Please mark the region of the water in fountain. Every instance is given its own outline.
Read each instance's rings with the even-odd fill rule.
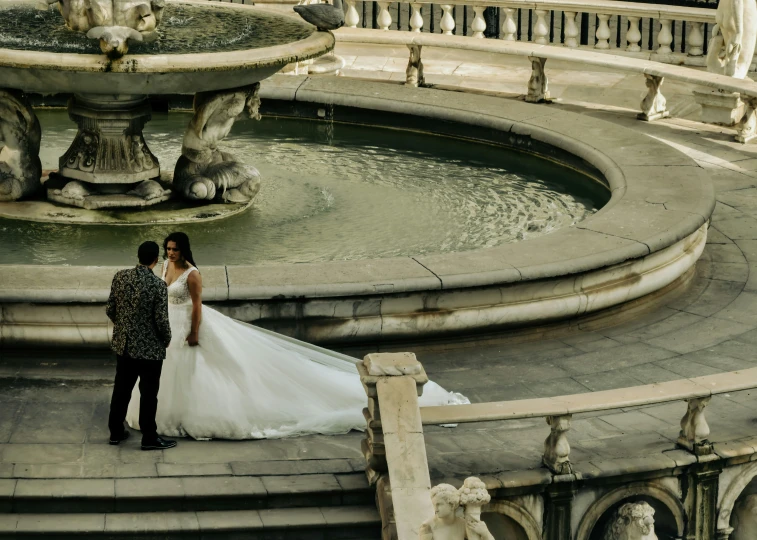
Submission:
[[[279,17],[261,11],[241,10],[214,5],[211,9],[203,6],[170,3],[166,6],[161,24],[158,28],[159,39],[149,43],[132,43],[128,54],[176,54],[226,52],[275,46],[306,38],[313,32],[313,28],[296,19]],[[3,10],[3,15],[0,19],[0,48],[46,52],[88,54],[101,54],[97,40],[88,39],[84,33],[74,32],[66,27],[57,9],[53,7],[43,11],[22,6]]]
[[[0,245],[4,245],[3,263],[50,263],[82,265],[130,264],[132,247],[147,239],[159,240],[174,228],[184,230],[191,236],[205,264],[325,261],[444,253],[489,247],[542,235],[573,224],[592,214],[610,198],[605,187],[566,167],[500,147],[407,132],[300,120],[266,118],[261,122],[239,121],[223,146],[260,169],[265,181],[252,210],[220,221],[186,225],[134,226],[90,226],[58,225],[0,220]],[[178,159],[182,129],[190,118],[185,113],[156,114],[144,132],[163,163],[172,164]],[[42,111],[38,113],[43,126],[43,166],[51,168],[76,132],[63,111]]]

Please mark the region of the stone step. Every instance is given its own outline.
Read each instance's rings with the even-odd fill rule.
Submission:
[[[11,512],[15,514],[112,513],[166,512],[187,512],[253,510],[305,507],[341,507],[371,505],[374,501],[374,490],[369,486],[364,473],[346,474],[321,474],[278,476],[216,476],[149,478],[62,479],[0,479],[0,512]]]
[[[381,538],[381,520],[375,506],[323,507],[312,507],[224,511],[119,513],[43,514],[0,514],[0,538],[36,537],[43,536],[47,539],[79,538],[94,539],[130,538],[137,539],[153,538],[163,540],[216,539],[239,538],[249,539],[312,540],[338,539],[343,540],[368,540]]]

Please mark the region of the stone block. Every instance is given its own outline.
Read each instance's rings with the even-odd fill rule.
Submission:
[[[158,476],[165,477],[204,476],[220,476],[233,474],[231,465],[227,463],[214,463],[196,464],[190,465],[186,464],[164,463],[156,463]]]
[[[120,478],[115,480],[116,510],[120,512],[146,512],[179,511],[183,510],[185,493],[182,479],[178,478]]]
[[[320,506],[332,506],[341,504],[342,488],[333,474],[316,474],[301,476],[271,476],[262,478],[263,484],[268,493],[269,506],[284,508],[313,505],[313,500],[317,500]]]
[[[384,413],[381,424],[384,435],[402,433],[422,433],[421,416],[417,398],[415,381],[409,377],[388,377],[378,381],[376,385],[380,403]]]
[[[248,510],[246,511],[218,511],[208,512],[204,511],[196,512],[200,530],[204,532],[217,534],[221,532],[249,532],[249,531],[263,528],[263,523],[257,510]]]
[[[56,535],[73,538],[79,535],[104,532],[105,524],[105,514],[19,514],[15,534],[32,535]]]
[[[14,509],[18,512],[43,513],[66,512],[81,512],[84,507],[91,512],[113,512],[115,492],[113,479],[44,479],[21,479],[17,481],[14,497]]]
[[[269,528],[297,528],[320,527],[326,524],[325,519],[319,508],[310,508],[274,509],[263,510],[259,511],[259,515],[264,527]]]
[[[147,512],[143,513],[110,513],[105,516],[105,534],[133,536],[143,534],[185,535],[199,531],[199,522],[194,512]]]
[[[16,480],[10,479],[0,479],[0,514],[5,513],[10,513],[12,509],[12,500],[16,485]]]

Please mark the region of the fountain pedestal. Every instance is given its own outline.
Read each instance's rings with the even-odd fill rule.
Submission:
[[[152,205],[170,199],[170,192],[159,183],[160,169],[158,160],[149,149],[142,134],[143,127],[151,119],[151,106],[145,95],[114,95],[76,94],[69,102],[69,117],[78,124],[78,132],[71,146],[59,160],[59,170],[48,187],[48,199],[85,208],[124,207],[135,207]]]

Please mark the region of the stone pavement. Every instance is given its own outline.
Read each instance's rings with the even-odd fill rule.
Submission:
[[[719,198],[704,254],[688,282],[651,302],[636,302],[612,312],[542,328],[475,339],[386,347],[382,349],[415,351],[432,379],[446,387],[466,394],[475,402],[519,399],[612,389],[757,366],[757,278],[757,193],[757,146],[732,143],[732,130],[702,125],[682,117],[696,115],[689,87],[672,85],[664,89],[677,118],[650,124],[637,121],[634,114],[645,88],[642,79],[603,72],[584,72],[566,65],[550,72],[552,90],[563,99],[552,106],[588,114],[643,132],[690,155],[710,172]],[[43,353],[5,353],[0,363],[0,477],[35,478],[86,477],[224,476],[235,475],[273,477],[313,474],[318,480],[361,470],[360,433],[258,441],[180,441],[178,448],[163,452],[140,452],[136,438],[117,448],[107,446],[106,415],[114,364],[108,353],[98,351],[69,355],[56,350]],[[581,474],[594,475],[619,467],[645,466],[639,458],[656,454],[661,463],[678,463],[687,456],[674,448],[685,403],[671,404],[577,416],[570,434],[572,460]],[[543,442],[549,430],[542,419],[461,425],[453,429],[428,427],[426,438],[431,474],[436,479],[472,473],[492,473],[530,469],[537,475]],[[476,57],[476,64],[463,57],[438,59],[454,63],[437,69],[430,54],[426,72],[430,82],[508,96],[524,92],[529,72],[511,69],[503,59]],[[715,397],[706,410],[714,442],[742,440],[749,447],[755,434],[755,390]],[[345,74],[393,80],[403,66],[405,50],[371,69],[368,52],[357,49]],[[358,357],[379,347],[345,350]],[[729,445],[722,444],[718,448],[727,453]],[[401,67],[387,72],[386,65]]]

